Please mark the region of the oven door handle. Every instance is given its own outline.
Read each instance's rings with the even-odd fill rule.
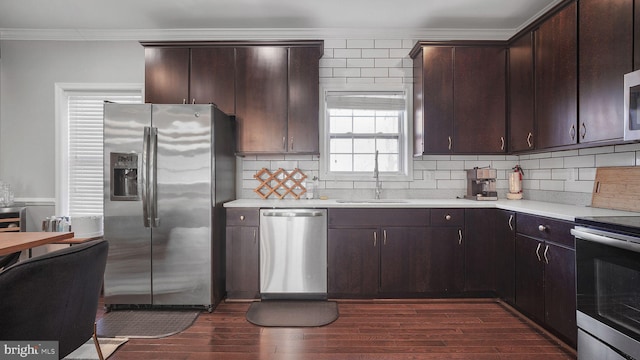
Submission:
[[[577,229],[571,229],[570,231],[572,235],[576,238],[607,245],[630,251],[636,252],[640,252],[640,244],[627,241],[623,240],[616,239],[609,237],[588,232]]]

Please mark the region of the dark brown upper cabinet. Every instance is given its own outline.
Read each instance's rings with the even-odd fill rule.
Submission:
[[[535,98],[537,137],[536,145],[537,149],[544,149],[578,144],[577,99],[577,6],[574,1],[544,22],[535,32]]]
[[[204,104],[211,103],[215,104],[219,109],[228,114],[235,114],[235,65],[234,47],[196,47],[191,49],[190,86],[190,102],[195,103]]]
[[[623,74],[633,71],[633,2],[626,0],[579,0],[578,5],[579,27],[578,32],[579,98],[579,139],[579,143],[619,140],[623,138],[624,107],[623,100]]]
[[[491,45],[481,44],[417,42],[410,54],[414,61],[414,155],[429,154],[466,153],[504,153],[506,149],[506,48],[504,43]]]
[[[186,102],[189,97],[189,62],[190,52],[189,48],[163,47],[145,47],[145,103],[172,104],[181,104]]]
[[[236,49],[236,67],[237,71],[236,86],[236,102],[237,144],[239,153],[271,153],[286,152],[287,146],[287,92],[288,52],[286,47],[243,47]]]
[[[509,48],[509,90],[508,94],[509,100],[509,150],[513,152],[519,152],[535,149],[535,125],[534,110],[533,43],[533,33],[527,32],[512,42]]]
[[[319,94],[319,59],[323,53],[321,45],[313,46],[267,46],[237,47],[236,52],[236,116],[239,154],[252,154],[256,153],[273,154],[285,153],[308,154],[319,154],[319,124],[318,120]]]

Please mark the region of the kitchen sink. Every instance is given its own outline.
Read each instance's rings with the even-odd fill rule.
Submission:
[[[353,204],[358,203],[365,203],[363,204],[372,203],[390,204],[401,203],[405,203],[409,202],[407,200],[389,199],[367,199],[363,200],[336,200],[337,203]]]

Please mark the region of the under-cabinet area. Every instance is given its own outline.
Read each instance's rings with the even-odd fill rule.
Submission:
[[[327,213],[327,297],[333,299],[480,298],[500,298],[572,346],[576,346],[577,330],[575,316],[575,251],[570,231],[574,222],[498,208],[339,208],[328,207]],[[226,278],[227,301],[260,299],[260,239],[259,208],[231,207],[227,209]]]

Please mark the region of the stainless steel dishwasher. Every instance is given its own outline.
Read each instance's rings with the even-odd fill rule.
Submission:
[[[260,214],[260,290],[262,299],[327,299],[327,209],[261,209]]]

